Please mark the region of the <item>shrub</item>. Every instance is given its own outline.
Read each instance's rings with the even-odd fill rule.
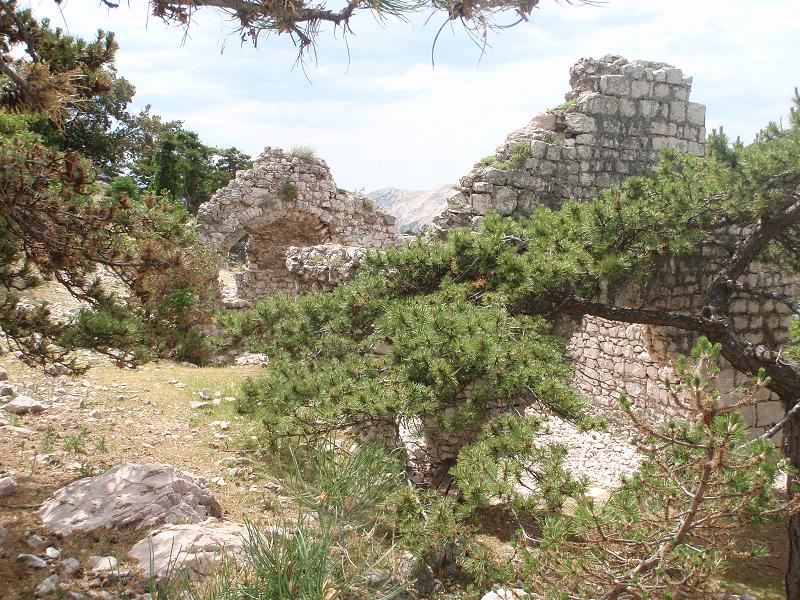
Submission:
[[[517,142],[512,146],[510,155],[507,159],[497,164],[497,167],[503,170],[521,169],[525,163],[525,161],[531,157],[531,147],[530,142]]]
[[[578,98],[576,97],[569,100],[567,100],[552,109],[553,110],[566,110],[572,106],[577,102]]]
[[[290,154],[299,158],[309,160],[317,158],[316,152],[311,146],[305,145],[296,145],[290,150]]]
[[[285,198],[289,200],[293,200],[297,198],[299,194],[297,187],[294,183],[290,182],[286,182],[281,189],[281,193]]]

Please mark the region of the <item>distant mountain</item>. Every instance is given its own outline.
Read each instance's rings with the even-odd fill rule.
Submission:
[[[455,193],[451,185],[445,185],[434,189],[422,191],[411,191],[394,188],[382,188],[365,194],[385,210],[396,217],[398,230],[416,232],[421,230],[446,208],[447,199],[451,194]]]

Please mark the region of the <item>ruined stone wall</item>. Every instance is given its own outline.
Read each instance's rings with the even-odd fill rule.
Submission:
[[[591,199],[608,186],[654,166],[662,149],[670,147],[702,156],[705,150],[705,107],[689,101],[692,79],[670,65],[608,56],[600,60],[582,59],[570,71],[571,88],[564,106],[537,115],[527,126],[509,135],[494,156],[475,166],[460,182],[459,194],[452,199],[447,210],[435,220],[434,231],[442,235],[454,227],[476,227],[489,210],[505,215],[529,215],[541,204],[557,209],[566,199]],[[694,335],[663,327],[623,323],[587,316],[577,321],[564,321],[557,326],[577,367],[573,384],[591,400],[598,412],[614,416],[621,392],[632,398],[635,408],[657,420],[676,414],[663,380],[672,376],[672,365],[679,353],[686,353],[697,339]],[[616,302],[635,308],[657,308],[698,312],[704,302],[701,293],[745,231],[732,229],[715,233],[693,256],[666,259],[645,289],[633,282],[614,291]],[[786,341],[790,319],[789,309],[769,298],[756,299],[733,295],[732,312],[735,326],[746,332],[749,341],[777,347]],[[793,296],[798,282],[768,265],[756,264],[738,282]],[[760,404],[742,409],[755,437],[783,416],[782,406],[775,396],[763,390]],[[738,389],[750,380],[723,361],[718,387],[726,402],[736,401]],[[627,450],[603,443],[587,456],[618,463],[618,472],[630,458]],[[458,448],[458,434],[453,432],[444,448]],[[558,431],[553,439],[573,443],[573,439],[560,438]],[[471,433],[466,431],[461,441],[466,442]]]
[[[697,338],[695,334],[668,327],[621,323],[587,315],[578,323],[562,323],[560,328],[568,342],[568,350],[576,362],[575,386],[607,412],[617,408],[621,392],[630,396],[639,410],[645,411],[657,420],[676,415],[663,379],[674,379],[671,365],[678,355],[688,353]],[[645,290],[634,284],[621,291],[624,304],[633,307],[665,309],[698,314],[704,303],[703,291],[731,253],[735,242],[748,234],[747,230],[731,228],[718,232],[705,242],[696,254],[665,260]],[[735,327],[744,333],[749,341],[779,347],[787,342],[791,315],[789,308],[773,299],[732,293],[731,314]],[[771,265],[755,262],[737,283],[793,297],[798,283],[796,278],[787,276]],[[751,436],[757,436],[782,417],[782,402],[774,395],[763,389],[757,405],[743,407],[742,411],[751,428]],[[724,401],[732,404],[751,379],[723,360],[717,386]]]
[[[705,151],[705,106],[688,101],[693,78],[684,76],[681,70],[662,63],[646,61],[628,61],[618,56],[607,56],[599,60],[583,58],[570,69],[571,89],[563,106],[537,115],[527,126],[510,134],[494,155],[478,163],[460,182],[459,193],[450,199],[448,209],[434,221],[436,230],[442,232],[454,227],[474,226],[490,209],[502,215],[530,215],[537,206],[559,207],[567,198],[586,199],[595,197],[609,185],[653,167],[662,149],[670,147],[700,155]]]
[[[245,236],[249,236],[246,249],[247,268],[237,279],[239,297],[249,299],[257,298],[275,290],[298,292],[316,286],[310,278],[287,268],[287,249],[291,246],[304,247],[333,244],[371,248],[382,248],[396,244],[398,238],[394,217],[377,208],[370,199],[338,189],[325,162],[314,157],[294,155],[277,148],[266,148],[250,169],[238,172],[236,178],[218,192],[198,210],[198,233],[204,243],[225,254]]]

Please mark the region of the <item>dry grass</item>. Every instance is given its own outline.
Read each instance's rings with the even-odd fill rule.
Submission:
[[[15,557],[21,553],[43,553],[44,547],[35,552],[24,543],[27,532],[37,533],[50,544],[62,550],[62,558],[73,557],[83,560],[91,555],[114,555],[122,562],[127,551],[144,534],[130,531],[104,531],[60,540],[42,531],[35,513],[39,505],[57,489],[86,474],[98,473],[122,462],[168,463],[207,478],[224,477],[224,487],[209,483],[223,509],[225,517],[236,521],[264,522],[268,517],[263,508],[277,505],[274,495],[267,490],[249,491],[256,479],[248,469],[239,468],[234,476],[220,460],[234,455],[242,436],[249,435],[250,421],[238,417],[231,402],[222,402],[208,410],[191,409],[190,403],[198,399],[196,392],[206,387],[219,392],[222,397],[236,395],[238,381],[259,372],[260,367],[194,368],[169,363],[153,364],[134,370],[123,370],[110,366],[96,367],[83,377],[76,379],[49,377],[6,356],[0,360],[9,373],[9,380],[36,386],[33,395],[43,400],[65,398],[69,410],[50,409],[40,416],[0,417],[0,470],[12,473],[21,490],[0,506],[0,524],[9,529],[9,536],[0,555],[0,581],[14,582],[2,597],[15,599],[30,598],[32,589],[48,574],[47,570],[33,571],[18,564]],[[214,437],[221,430],[210,425],[217,419],[231,423],[223,438]],[[52,453],[57,461],[53,464],[39,464],[37,457]],[[181,388],[168,382],[177,379],[187,387]],[[15,425],[29,431],[12,430],[7,425]],[[81,440],[77,451],[75,439]]]

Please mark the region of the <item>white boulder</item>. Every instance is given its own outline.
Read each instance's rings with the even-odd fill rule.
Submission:
[[[8,496],[13,495],[17,491],[18,487],[17,483],[10,477],[2,477],[0,480],[0,498],[4,498]]]
[[[528,595],[523,589],[512,589],[500,588],[496,590],[489,592],[482,597],[481,600],[516,600],[528,597]]]
[[[106,573],[117,569],[118,561],[116,557],[112,556],[90,556],[87,561],[87,569],[93,573],[98,574]]]
[[[7,412],[14,414],[40,413],[45,410],[45,406],[40,402],[26,395],[20,395],[2,407]]]
[[[172,571],[184,571],[192,581],[211,574],[226,557],[235,559],[243,557],[242,547],[247,534],[246,528],[240,524],[213,518],[200,523],[168,526],[152,532],[149,536],[136,543],[128,553],[128,557],[138,562],[146,576],[160,579]]]
[[[45,528],[59,535],[67,535],[76,531],[88,532],[100,528],[113,528],[133,525],[138,530],[147,529],[165,524],[198,523],[210,516],[221,516],[220,506],[210,491],[198,476],[180,471],[173,466],[156,464],[124,463],[96,477],[80,479],[60,489],[43,505],[38,514]]]

